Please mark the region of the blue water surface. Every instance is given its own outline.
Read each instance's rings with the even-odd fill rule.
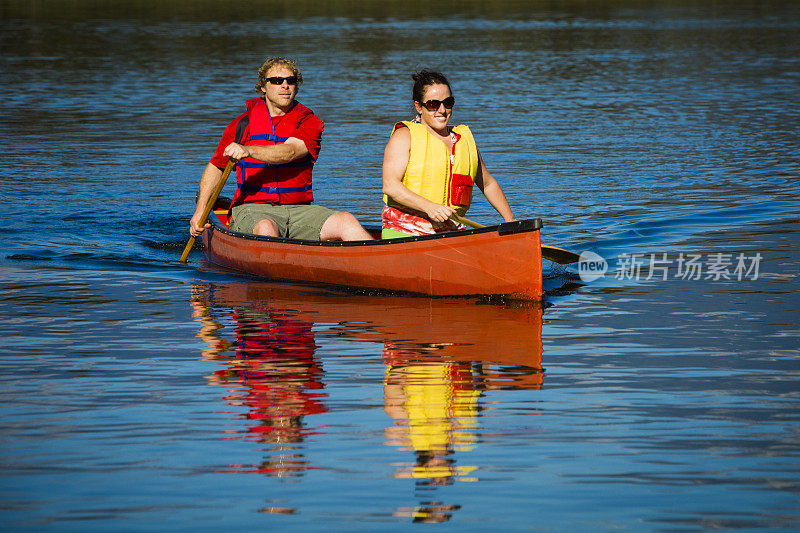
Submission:
[[[0,265],[0,519],[8,531],[237,530],[280,527],[295,530],[404,530],[426,522],[461,530],[619,531],[794,530],[800,525],[799,282],[800,11],[795,2],[724,2],[705,4],[677,2],[467,2],[442,6],[411,2],[321,3],[301,2],[198,3],[10,2],[1,7],[2,187],[9,213]],[[544,305],[351,293],[259,280],[213,266],[195,251],[186,267],[176,261],[186,241],[198,180],[227,122],[242,111],[264,57],[282,54],[297,58],[306,77],[298,97],[327,123],[314,181],[316,202],[353,213],[365,223],[379,223],[381,155],[394,121],[410,118],[411,71],[423,67],[439,68],[450,78],[457,101],[453,121],[469,124],[489,169],[502,185],[518,218],[541,217],[543,242],[603,257],[606,274],[588,282],[577,268],[549,264]],[[468,216],[487,225],[499,218],[479,193]],[[686,275],[690,256],[701,269]]]

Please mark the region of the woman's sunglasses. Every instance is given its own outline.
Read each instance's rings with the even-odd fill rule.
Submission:
[[[454,106],[455,100],[453,96],[451,96],[441,100],[432,99],[425,102],[419,102],[429,111],[437,111],[442,104],[447,109],[452,109]]]
[[[273,85],[282,85],[285,81],[290,85],[297,85],[297,76],[290,76],[288,77],[272,77],[266,78],[267,82]]]

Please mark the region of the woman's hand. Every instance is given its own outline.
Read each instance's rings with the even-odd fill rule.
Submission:
[[[455,213],[454,209],[448,206],[434,203],[431,203],[425,210],[427,217],[433,222],[443,223],[450,219]]]

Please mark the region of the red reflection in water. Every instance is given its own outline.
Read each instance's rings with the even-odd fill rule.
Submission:
[[[295,319],[275,311],[258,307],[232,306],[229,316],[233,321],[234,343],[226,345],[211,336],[208,343],[215,347],[234,348],[234,357],[224,357],[218,352],[213,354],[214,359],[224,362],[225,368],[216,371],[208,378],[210,382],[226,387],[230,393],[223,397],[230,405],[247,407],[247,432],[246,439],[265,444],[265,459],[258,465],[229,465],[230,471],[263,473],[278,477],[294,477],[311,468],[301,451],[303,442],[307,436],[317,432],[305,428],[304,417],[326,412],[323,378],[324,373],[320,363],[313,355],[317,347],[312,329],[313,323]],[[194,295],[195,318],[211,320],[210,294],[205,287],[196,285]],[[204,323],[203,334],[218,330]]]
[[[322,366],[314,354],[317,347],[313,324],[326,324],[323,335],[383,343],[383,359],[386,369],[383,382],[384,410],[391,419],[385,430],[386,444],[406,453],[409,460],[394,462],[395,478],[413,480],[415,488],[430,489],[460,481],[479,481],[480,464],[470,464],[469,453],[486,433],[480,422],[481,412],[489,407],[482,398],[492,390],[540,389],[542,382],[542,307],[522,303],[497,305],[478,301],[392,297],[371,297],[307,291],[262,282],[195,285],[193,292],[196,319],[202,324],[199,333],[211,347],[203,355],[224,362],[227,368],[216,371],[210,380],[231,389],[225,399],[231,404],[248,408],[248,438],[267,444],[265,460],[258,466],[231,465],[231,471],[248,471],[283,477],[296,477],[311,468],[301,452],[304,438],[316,430],[304,428],[305,417],[326,411]],[[395,514],[424,522],[446,521],[459,506],[427,498],[412,506],[399,507]],[[215,312],[233,321],[234,342],[227,344],[219,336],[220,324],[211,317]],[[234,357],[223,354],[233,348]]]

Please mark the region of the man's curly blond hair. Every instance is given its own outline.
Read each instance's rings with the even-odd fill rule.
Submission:
[[[298,66],[293,60],[283,57],[269,57],[258,70],[258,82],[255,86],[256,91],[260,96],[262,93],[262,89],[267,83],[268,72],[276,65],[283,66],[290,70],[293,75],[297,77],[297,86],[299,87],[302,83],[302,75]]]

